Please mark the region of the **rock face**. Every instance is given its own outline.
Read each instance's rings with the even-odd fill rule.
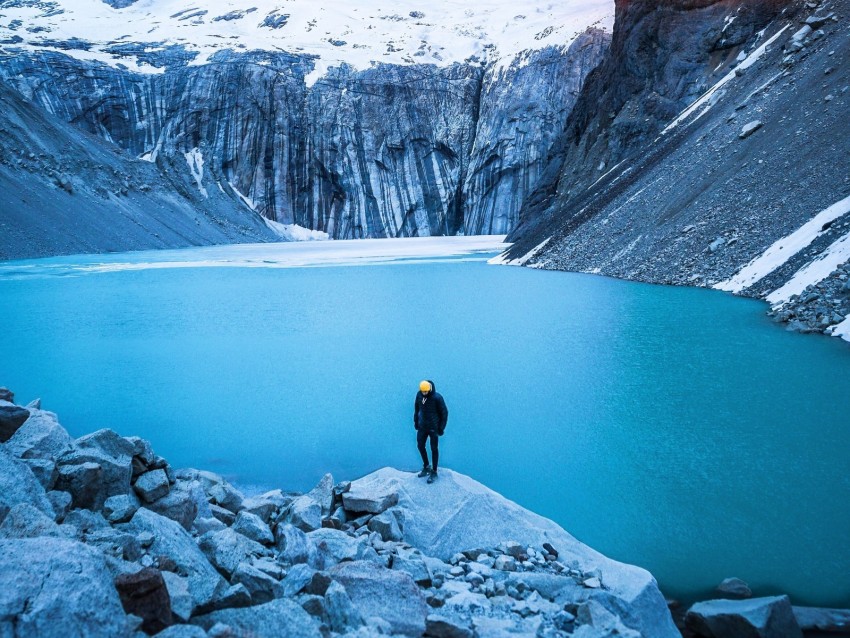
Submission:
[[[743,601],[715,600],[695,604],[688,611],[686,619],[687,626],[701,636],[712,638],[721,638],[727,636],[734,636],[744,638],[802,638],[803,634],[792,611],[788,596],[766,598],[757,598]]]
[[[265,52],[240,53],[219,52],[205,66],[168,65],[165,73],[142,75],[50,52],[0,56],[0,77],[27,99],[64,121],[72,122],[126,150],[132,156],[147,159],[174,182],[171,187],[192,203],[243,209],[248,227],[253,211],[270,220],[325,232],[334,238],[395,237],[507,231],[514,225],[521,199],[537,178],[554,134],[563,123],[587,74],[599,63],[610,36],[593,29],[571,45],[522,55],[505,67],[485,69],[477,62],[447,66],[381,64],[359,72],[345,65],[331,68],[320,81],[308,86],[306,78],[315,63],[307,56]],[[85,184],[63,177],[59,188],[85,192]],[[140,188],[128,176],[125,191]]]
[[[41,537],[36,539],[14,540],[0,540],[0,571],[4,585],[0,590],[0,634],[12,636],[123,636],[129,633],[120,601],[100,553],[76,541]]]

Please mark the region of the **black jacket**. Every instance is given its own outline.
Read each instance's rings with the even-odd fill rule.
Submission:
[[[448,411],[443,397],[436,391],[434,383],[430,381],[432,389],[428,395],[423,395],[421,391],[417,392],[415,401],[414,418],[414,425],[415,429],[430,433],[435,432],[441,436],[444,432],[448,417]]]

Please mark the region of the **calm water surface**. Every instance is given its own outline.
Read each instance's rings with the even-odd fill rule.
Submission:
[[[531,509],[554,519],[575,536],[612,557],[649,568],[670,597],[702,597],[726,576],[742,577],[759,593],[789,592],[798,604],[850,606],[850,409],[850,346],[835,339],[788,333],[765,318],[763,304],[712,291],[643,285],[593,276],[491,266],[482,261],[454,260],[313,268],[176,268],[129,270],[80,276],[61,267],[74,257],[0,268],[0,379],[23,403],[39,395],[75,436],[103,427],[151,439],[157,452],[175,464],[216,470],[243,484],[307,490],[328,470],[338,479],[353,478],[383,466],[418,468],[411,413],[418,380],[431,377],[447,401],[451,418],[441,445],[443,464],[470,475]]]

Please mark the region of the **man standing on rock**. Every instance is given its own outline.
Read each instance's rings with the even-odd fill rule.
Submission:
[[[417,444],[423,463],[423,468],[417,476],[421,477],[428,476],[427,483],[432,483],[437,479],[438,456],[438,437],[443,435],[447,424],[448,412],[444,399],[435,389],[434,383],[429,380],[422,380],[419,385],[419,390],[416,396],[414,414],[414,426],[417,431]],[[430,439],[430,443],[432,458],[432,464],[430,468],[425,445],[426,439]]]

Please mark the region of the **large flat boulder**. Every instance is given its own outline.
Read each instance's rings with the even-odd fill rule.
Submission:
[[[44,489],[28,466],[8,452],[4,445],[0,445],[0,524],[14,505],[25,503],[31,505],[53,519],[54,513],[52,505]]]
[[[73,439],[59,423],[55,413],[36,409],[30,409],[30,418],[23,424],[6,444],[6,448],[14,455],[23,459],[37,458],[54,460],[71,448]]]
[[[0,442],[6,442],[12,437],[26,420],[31,416],[27,409],[5,401],[0,401]]]
[[[98,552],[76,541],[54,538],[0,540],[0,616],[0,636],[37,636],[41,638],[64,638],[100,636],[130,636],[122,606],[103,557]]]
[[[694,604],[688,611],[686,618],[686,625],[699,636],[711,638],[802,638],[803,634],[795,617],[788,596],[777,596],[738,600],[717,599]]]
[[[349,491],[343,497],[346,507],[355,510],[366,502],[364,496],[370,495],[379,507],[388,502],[396,501],[390,512],[397,512],[403,522],[402,539],[426,554],[447,560],[456,553],[478,547],[495,546],[502,542],[512,540],[526,546],[541,547],[548,542],[558,551],[560,562],[584,572],[600,573],[605,592],[600,591],[599,602],[613,609],[627,627],[657,638],[678,638],[679,634],[655,580],[645,569],[612,560],[580,542],[552,521],[523,508],[471,478],[448,469],[440,469],[440,480],[430,485],[416,477],[415,473],[384,468],[353,482]],[[345,501],[347,494],[355,494],[355,500]]]
[[[420,589],[415,583],[410,575],[404,572],[391,570],[365,561],[343,562],[329,570],[330,577],[343,586],[355,609],[364,620],[374,617],[380,618],[389,623],[393,633],[419,638],[424,632],[429,608],[424,599]]]
[[[318,621],[312,617],[295,602],[285,599],[278,599],[264,604],[243,608],[221,610],[193,618],[192,623],[208,630],[218,623],[222,623],[230,628],[232,636],[242,638],[321,638]]]

